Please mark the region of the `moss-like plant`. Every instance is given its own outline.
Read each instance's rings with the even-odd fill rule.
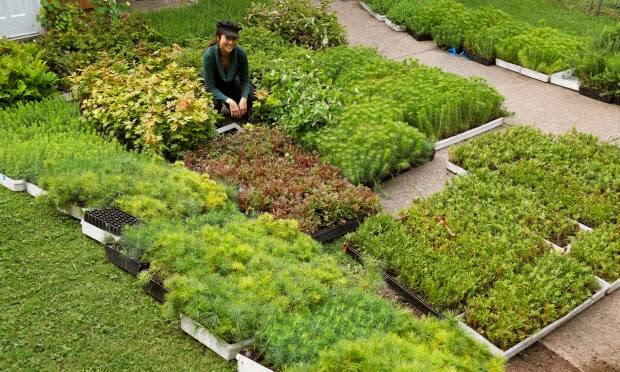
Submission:
[[[605,224],[598,227],[591,232],[582,231],[572,240],[571,245],[570,255],[592,268],[595,274],[600,277],[609,282],[614,282],[620,278],[620,225]]]

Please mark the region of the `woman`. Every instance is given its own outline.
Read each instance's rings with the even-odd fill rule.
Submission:
[[[206,87],[214,96],[216,110],[220,111],[223,105],[227,105],[232,118],[239,119],[245,117],[251,109],[253,98],[253,88],[249,79],[249,69],[247,55],[243,48],[237,45],[238,38],[241,27],[231,21],[219,21],[217,25],[216,39],[212,42],[203,55],[203,75]]]

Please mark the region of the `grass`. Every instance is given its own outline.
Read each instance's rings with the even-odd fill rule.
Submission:
[[[191,42],[204,42],[206,48],[207,42],[214,38],[216,22],[220,20],[232,20],[238,22],[242,21],[246,10],[252,2],[259,2],[262,0],[239,0],[233,1],[211,0],[200,0],[196,3],[188,6],[165,8],[167,9],[148,11],[140,14],[144,18],[151,22],[156,30],[162,35],[166,43],[177,43],[181,45],[185,45]]]
[[[506,12],[519,20],[526,21],[537,26],[550,26],[579,36],[596,36],[604,26],[612,25],[620,21],[620,8],[615,8],[620,4],[620,0],[607,0],[604,15],[598,16],[587,13],[587,5],[588,1],[584,0],[514,0],[458,0],[466,5],[475,8],[492,5]]]
[[[178,320],[170,321],[162,317],[159,306],[136,285],[135,279],[106,261],[101,247],[81,234],[79,224],[24,193],[13,193],[0,187],[0,210],[3,217],[0,221],[0,278],[3,287],[0,297],[0,370],[84,370],[88,369],[119,370],[199,370],[222,371],[234,370],[234,366],[225,362],[181,331]]]

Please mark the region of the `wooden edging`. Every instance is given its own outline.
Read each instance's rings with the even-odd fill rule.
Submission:
[[[503,125],[505,121],[505,117],[501,117],[492,121],[451,137],[435,142],[434,150],[439,150],[452,145],[463,141]]]

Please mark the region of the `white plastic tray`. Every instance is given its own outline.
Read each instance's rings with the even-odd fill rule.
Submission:
[[[0,185],[1,185],[10,190],[16,192],[20,192],[25,191],[25,182],[21,180],[15,180],[1,173],[0,174]]]
[[[236,123],[232,123],[219,128],[217,128],[217,133],[221,135],[221,134],[228,133],[226,132],[237,130],[235,131],[241,132],[244,130],[243,129],[240,125]]]
[[[550,80],[550,76],[546,74],[533,70],[523,67],[521,67],[521,74],[534,79],[544,82],[549,82]]]
[[[120,237],[112,234],[93,225],[81,219],[81,227],[83,234],[84,234],[100,243],[107,243],[113,241],[119,241]]]
[[[274,372],[270,369],[241,354],[236,355],[237,364],[237,368],[238,372]]]
[[[86,208],[82,208],[74,205],[67,205],[69,206],[59,207],[57,208],[60,212],[80,220],[83,220],[84,216],[84,215],[87,210]]]
[[[456,175],[461,176],[467,175],[468,171],[461,167],[453,163],[449,160],[448,159],[446,163],[447,169],[448,171]]]
[[[463,315],[458,315],[459,325],[468,336],[481,343],[488,348],[491,353],[496,356],[505,358],[507,360],[511,358],[548,334],[601,299],[609,288],[609,284],[597,277],[596,276],[597,283],[600,289],[580,305],[561,318],[555,321],[513,346],[507,350],[503,350],[494,345],[487,339],[462,321]]]
[[[406,28],[407,27],[398,25],[386,17],[385,20],[386,25],[396,32],[405,32],[406,30]]]
[[[29,194],[35,197],[37,197],[41,195],[47,194],[47,191],[34,184],[27,182],[25,184],[25,191]]]
[[[610,294],[619,288],[620,288],[620,278],[611,283],[609,283],[609,287],[606,292],[606,294]]]
[[[550,75],[550,83],[556,85],[564,87],[575,91],[579,91],[580,83],[579,79],[572,75],[573,69],[563,71]]]
[[[496,61],[496,65],[502,68],[519,73],[521,73],[521,71],[522,67],[518,65],[496,58],[495,63]]]
[[[229,344],[219,338],[201,325],[185,315],[181,314],[181,329],[198,341],[213,351],[221,357],[228,361],[234,359],[239,352],[252,344],[253,339],[249,339],[235,344]]]
[[[452,145],[458,143],[475,136],[491,130],[504,124],[504,117],[501,117],[490,122],[471,129],[467,131],[445,139],[435,142],[435,150],[439,150]]]

